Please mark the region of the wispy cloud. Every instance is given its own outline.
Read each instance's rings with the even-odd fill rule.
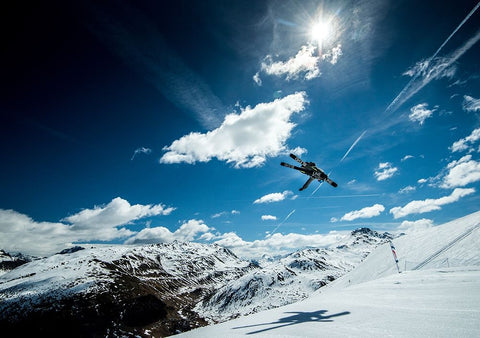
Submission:
[[[464,110],[470,112],[475,111],[475,112],[480,110],[480,99],[477,99],[467,95],[464,96],[464,102],[463,100],[462,106]]]
[[[140,147],[135,150],[131,158],[132,161],[134,159],[136,155],[141,154],[147,154],[147,155],[151,153],[153,151],[149,148],[143,147]]]
[[[398,168],[392,166],[392,164],[388,162],[383,162],[385,163],[380,163],[377,168],[374,172],[374,176],[376,177],[377,181],[382,181],[391,178],[398,170]]]
[[[277,193],[273,193],[265,195],[258,199],[254,201],[254,204],[260,204],[278,202],[285,200],[287,197],[293,195],[293,192],[287,190],[287,191]]]
[[[182,110],[193,114],[203,127],[208,129],[216,127],[220,124],[225,109],[219,98],[213,93],[207,83],[183,61],[179,55],[170,47],[154,23],[143,12],[124,1],[110,2],[108,6],[103,2],[92,2],[86,6],[91,12],[91,18],[88,24],[90,30],[130,67],[142,76],[149,82],[168,100]]]
[[[265,162],[267,157],[273,157],[289,150],[286,143],[296,125],[290,120],[292,115],[304,110],[308,102],[304,92],[299,92],[271,102],[259,104],[253,108],[247,107],[239,114],[233,113],[226,116],[220,127],[206,133],[193,132],[174,141],[170,146],[164,147],[165,153],[160,160],[161,163],[179,163],[183,162],[192,164],[196,162],[207,162],[215,157],[220,160],[235,164],[236,168],[247,168],[260,166]]]
[[[441,209],[441,206],[449,204],[456,202],[462,198],[469,195],[474,193],[475,189],[471,188],[467,189],[461,188],[456,188],[450,195],[442,197],[437,199],[415,200],[410,202],[402,207],[395,207],[390,210],[391,215],[392,213],[395,219],[407,216],[411,214],[418,214],[425,213]]]
[[[422,103],[417,105],[416,105],[410,109],[411,112],[409,116],[410,121],[415,122],[419,122],[420,125],[424,125],[423,124],[426,119],[431,117],[436,110],[436,108],[431,109],[427,109],[428,105],[427,103]]]
[[[273,220],[273,221],[277,220],[277,217],[272,215],[262,215],[261,218],[263,221],[268,220]]]
[[[394,112],[408,100],[431,81],[443,77],[451,77],[453,73],[452,65],[467,51],[480,40],[480,31],[479,31],[459,48],[447,57],[441,58],[437,58],[437,56],[443,48],[480,6],[480,1],[442,44],[433,55],[429,58],[416,64],[412,69],[409,70],[404,74],[412,77],[408,83],[389,105],[386,110],[388,112]]]
[[[379,204],[375,204],[375,205],[368,207],[366,207],[362,209],[349,212],[342,216],[340,220],[343,221],[352,221],[361,218],[371,218],[377,216],[379,216],[385,209],[384,205]]]
[[[470,135],[455,142],[453,144],[449,149],[453,152],[458,152],[467,150],[470,152],[474,150],[473,146],[475,142],[479,141],[480,139],[480,128],[476,128],[478,129],[473,130],[471,134]]]

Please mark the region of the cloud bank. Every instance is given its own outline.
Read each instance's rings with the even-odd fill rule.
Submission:
[[[125,244],[143,244],[166,243],[176,240],[181,241],[191,241],[197,238],[199,234],[204,234],[211,230],[202,220],[198,220],[192,219],[181,225],[176,231],[172,232],[168,229],[162,226],[150,228],[146,228],[142,230],[134,236],[125,241]]]
[[[132,205],[124,199],[117,197],[106,205],[83,210],[65,218],[58,222],[38,222],[26,215],[12,210],[0,209],[0,248],[13,252],[20,252],[38,256],[50,255],[80,241],[110,241],[116,239],[129,237],[135,234],[124,226],[146,217],[170,214],[175,209],[161,204],[153,205]]]
[[[390,210],[390,212],[394,217],[396,219],[407,216],[411,214],[419,214],[441,209],[441,206],[449,204],[456,202],[462,198],[469,195],[474,193],[475,189],[471,188],[467,189],[460,188],[456,188],[449,196],[445,196],[438,199],[416,200],[412,201],[403,207],[395,207]]]
[[[160,160],[161,163],[186,163],[207,162],[214,158],[229,163],[234,163],[236,168],[247,168],[259,166],[265,162],[267,157],[273,157],[289,150],[285,144],[296,124],[290,121],[293,114],[303,111],[308,103],[305,92],[299,92],[271,102],[259,104],[253,108],[247,107],[238,114],[234,113],[227,115],[220,127],[206,133],[193,132],[174,141],[170,146],[164,147],[165,153]]]

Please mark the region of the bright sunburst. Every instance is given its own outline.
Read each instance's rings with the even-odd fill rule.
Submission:
[[[329,22],[325,21],[316,21],[318,22],[314,23],[310,30],[310,38],[318,43],[321,43],[326,40],[331,36],[332,32],[332,28]]]

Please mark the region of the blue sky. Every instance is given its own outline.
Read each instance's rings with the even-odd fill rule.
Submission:
[[[111,1],[100,5],[92,1],[6,8],[14,23],[4,31],[6,68],[1,106],[0,143],[3,156],[0,179],[0,248],[46,256],[76,243],[120,243],[135,244],[190,240],[223,245],[246,257],[282,253],[305,247],[331,244],[346,231],[362,226],[384,231],[416,231],[478,211],[480,180],[480,12],[477,1],[450,2],[379,1],[217,1],[193,2]],[[298,191],[308,177],[280,165],[281,161],[291,162],[290,151],[318,165],[338,183],[338,188],[316,182],[303,192]]]

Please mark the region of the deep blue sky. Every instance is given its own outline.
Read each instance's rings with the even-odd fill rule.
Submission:
[[[46,255],[76,242],[147,243],[179,239],[221,244],[248,255],[331,243],[342,231],[364,226],[391,231],[410,231],[434,225],[477,211],[480,205],[480,121],[480,24],[480,9],[472,12],[478,1],[381,1],[344,1],[111,1],[100,5],[94,1],[37,3],[10,5],[2,11],[5,18],[2,37],[2,85],[0,145],[3,158],[0,170],[0,248]],[[282,161],[294,162],[287,155],[292,150],[325,170],[340,185],[336,188],[316,182],[303,192],[298,191],[308,177],[278,165]],[[320,42],[309,33],[317,21],[327,22],[329,34]]]

